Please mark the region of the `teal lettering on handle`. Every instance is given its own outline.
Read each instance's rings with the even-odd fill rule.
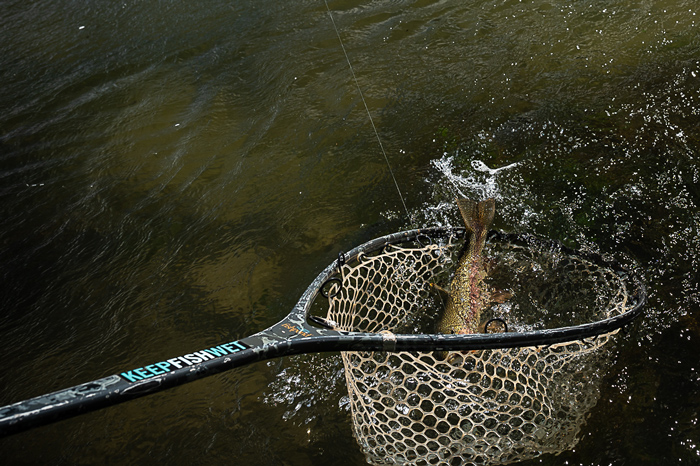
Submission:
[[[195,365],[206,361],[223,357],[250,348],[250,346],[237,340],[217,346],[164,361],[130,370],[119,374],[124,380],[131,383],[136,382],[167,373],[184,367],[183,361],[189,365]]]

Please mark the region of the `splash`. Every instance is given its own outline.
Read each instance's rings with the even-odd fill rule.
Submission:
[[[335,410],[335,401],[345,390],[342,364],[339,357],[328,357],[317,354],[311,354],[291,359],[283,369],[277,373],[269,388],[261,397],[262,401],[271,406],[281,406],[284,411],[281,418],[287,421],[291,421],[298,424],[309,425],[321,418],[327,417],[330,411]]]
[[[499,186],[498,179],[502,171],[509,170],[518,166],[519,162],[512,163],[506,166],[497,168],[491,168],[487,166],[485,162],[475,159],[470,162],[471,167],[474,171],[463,173],[457,172],[454,163],[455,155],[451,155],[445,152],[442,158],[432,161],[433,166],[441,173],[454,189],[454,194],[463,197],[488,198],[492,197],[498,200],[502,198]]]
[[[455,197],[465,197],[475,199],[494,198],[500,204],[507,204],[512,195],[512,186],[522,186],[517,168],[522,164],[517,162],[500,167],[490,168],[484,161],[474,158],[463,168],[459,166],[463,164],[458,160],[464,157],[458,152],[452,154],[445,152],[442,157],[431,162],[439,177],[425,180],[433,186],[435,203],[429,206],[424,207],[422,214],[426,226],[460,226],[462,221],[456,221],[454,203]],[[529,215],[525,213],[515,218],[527,219]],[[499,210],[503,209],[499,204]]]
[[[515,162],[505,166],[499,168],[493,169],[489,168],[483,161],[479,160],[472,160],[471,165],[474,169],[478,171],[485,172],[491,175],[495,175],[501,171],[510,169],[519,165],[519,162]]]

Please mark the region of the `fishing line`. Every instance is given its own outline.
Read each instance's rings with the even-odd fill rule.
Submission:
[[[396,188],[402,204],[412,226],[415,228],[412,217],[408,209],[401,191],[389,161],[382,142],[363,94],[357,78],[343,42],[336,24],[328,4],[327,0],[324,0],[324,2],[342,50],[354,81],[368,116],[382,153],[393,181]]]
[[[548,438],[566,440],[581,428],[569,420],[584,420],[587,410],[576,412],[549,402],[561,398],[548,391],[564,388],[561,399],[581,401],[578,391],[572,399],[570,389],[584,387],[580,361],[638,316],[647,299],[644,284],[631,272],[597,254],[573,251],[558,243],[529,236],[489,231],[489,241],[501,244],[504,251],[521,258],[512,263],[513,271],[537,264],[536,270],[544,270],[565,258],[566,269],[551,269],[552,274],[573,273],[560,289],[552,288],[541,296],[559,296],[580,284],[601,292],[591,315],[579,325],[567,321],[565,327],[502,333],[446,334],[398,333],[422,309],[429,291],[425,285],[447,272],[456,249],[468,233],[465,228],[432,227],[399,232],[373,239],[342,254],[313,280],[292,310],[283,319],[258,333],[156,362],[0,408],[0,437],[138,398],[251,363],[298,354],[344,351],[344,363],[350,398],[356,436],[366,454],[386,456],[391,449],[404,457],[390,456],[391,463],[404,463],[407,456],[431,464],[434,459],[433,439],[446,439],[443,450],[456,457],[464,452],[495,452],[509,462],[524,451],[544,452],[540,431]],[[421,434],[403,433],[388,445],[383,433],[394,429],[388,422],[396,402],[390,397],[365,405],[373,395],[367,391],[385,368],[402,376],[388,384],[390,393],[407,390],[423,400],[416,411],[421,419],[441,417],[466,430],[451,440],[442,429],[429,423],[418,424]],[[509,380],[497,374],[512,374],[515,363],[534,377],[523,382],[533,387],[532,396],[522,397]],[[515,420],[502,421],[494,417],[492,402],[505,394],[515,407],[505,414]],[[408,375],[422,371],[439,383],[430,385],[428,393],[416,392]],[[447,351],[461,352],[462,364],[439,363],[431,354]],[[472,389],[484,394],[479,402],[470,403],[470,413],[462,413],[463,397],[473,397]],[[407,214],[404,201],[366,104],[364,103]],[[422,356],[388,358],[386,352],[423,352]],[[488,367],[474,372],[480,379],[473,381],[467,378],[466,365]],[[313,316],[311,311],[327,305],[327,317]],[[369,355],[366,364],[360,360],[368,352],[382,352],[383,356]],[[478,453],[477,464],[494,463]],[[577,363],[564,371],[564,364],[576,358]],[[436,394],[449,401],[435,405]],[[464,426],[461,419],[468,417],[473,428]],[[544,409],[531,406],[535,398]],[[573,295],[567,301],[580,306]],[[499,396],[486,396],[486,388]],[[546,308],[546,302],[538,302],[536,306]],[[523,283],[537,283],[525,277]],[[452,402],[451,412],[443,408]],[[367,437],[379,431],[377,439]]]

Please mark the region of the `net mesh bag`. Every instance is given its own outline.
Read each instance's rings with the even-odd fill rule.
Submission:
[[[527,347],[447,353],[389,352],[342,352],[355,436],[370,464],[505,464],[572,448],[589,410],[597,403],[600,375],[609,354],[605,346],[617,330],[584,340],[561,343],[545,347]],[[624,277],[615,271],[550,246],[491,240],[484,251],[492,261],[486,285],[490,290],[503,289],[513,294],[509,300],[486,309],[482,319],[495,318],[506,322],[510,331],[522,332],[581,324],[614,316],[631,309]],[[433,333],[444,305],[433,284],[448,286],[463,241],[453,237],[438,244],[387,247],[377,255],[359,256],[357,265],[342,265],[343,287],[335,285],[329,299],[328,318],[347,331],[410,333]]]

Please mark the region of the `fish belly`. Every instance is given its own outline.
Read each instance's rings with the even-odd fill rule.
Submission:
[[[451,285],[451,289],[446,308],[438,327],[439,333],[458,334],[476,333],[478,328],[485,295],[483,287],[483,268],[478,260],[467,257],[459,266]]]

